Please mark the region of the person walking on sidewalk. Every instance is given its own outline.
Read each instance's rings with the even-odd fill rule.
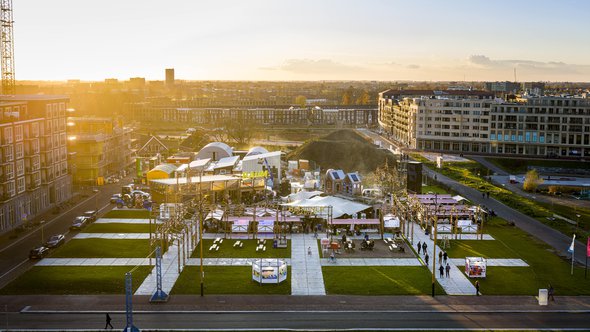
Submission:
[[[311,256],[312,254],[311,247],[308,247],[307,254],[308,252],[308,256]]]
[[[439,270],[440,278],[443,278],[444,276],[444,267],[441,265],[440,264]]]
[[[422,246],[421,242],[419,241],[417,244],[417,250],[418,254],[420,254]]]
[[[446,268],[445,266],[446,273],[446,277],[449,278],[450,276],[450,267],[449,263],[446,263]]]
[[[550,284],[549,283],[548,292],[548,300],[550,300],[554,302],[555,302],[554,295],[554,289],[552,285]]]
[[[111,323],[111,319],[112,320],[109,314],[107,312],[106,315],[106,321],[105,328],[103,329],[107,329],[107,327],[110,327],[110,329],[113,329],[113,327]]]
[[[480,290],[480,286],[479,281],[476,280],[475,282],[476,294],[478,296],[480,295],[479,288]]]
[[[443,254],[444,263],[447,264],[448,254],[447,255],[446,250]]]
[[[439,251],[439,256],[438,254],[439,258],[439,264],[442,265],[443,261],[443,255],[442,251]]]
[[[426,242],[423,242],[422,247],[424,254],[426,254],[427,245]]]
[[[429,258],[428,252],[427,254],[425,250],[424,253],[425,251],[425,256],[424,258],[426,266],[428,266]]]

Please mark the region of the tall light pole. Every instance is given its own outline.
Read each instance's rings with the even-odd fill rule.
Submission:
[[[437,226],[438,214],[437,216],[438,208],[437,199],[437,195],[435,192],[435,210],[433,222],[434,230],[434,237],[433,250],[432,265],[433,263],[432,270],[432,297],[436,296],[435,295],[435,281],[436,261],[436,257],[437,235]]]

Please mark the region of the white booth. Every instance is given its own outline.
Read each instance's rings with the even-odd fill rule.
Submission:
[[[249,221],[250,223],[250,221],[246,219],[241,219],[243,220],[235,220],[232,225],[232,233],[248,233]]]
[[[287,276],[287,265],[284,260],[276,259],[259,259],[252,262],[252,280],[253,280],[262,284],[271,283],[277,284],[282,282],[286,280]]]
[[[485,259],[481,257],[465,257],[465,272],[468,277],[473,278],[486,278],[486,268],[487,264]]]

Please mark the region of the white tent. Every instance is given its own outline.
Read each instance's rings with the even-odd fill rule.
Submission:
[[[318,191],[300,191],[294,194],[291,194],[283,198],[284,201],[291,202],[308,199],[322,194],[324,192]]]
[[[246,219],[247,220],[237,220],[233,222],[232,227],[232,232],[235,233],[247,233],[249,224],[250,221]]]
[[[258,233],[273,233],[274,223],[274,221],[272,220],[261,220],[259,221],[258,222]]]
[[[303,207],[328,206],[332,206],[332,218],[338,218],[344,215],[355,216],[356,214],[369,208],[371,208],[371,206],[340,198],[338,197],[328,196],[324,197],[316,196],[309,199],[305,199],[296,201],[289,203],[283,204],[284,206]],[[328,211],[320,211],[324,214]],[[327,217],[327,215],[323,215],[323,217]]]
[[[459,203],[463,201],[469,201],[469,200],[462,196],[458,195],[451,197]]]

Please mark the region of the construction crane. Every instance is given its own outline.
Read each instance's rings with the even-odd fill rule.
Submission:
[[[13,33],[13,19],[12,0],[0,0],[0,23],[1,25],[0,29],[1,37],[0,35],[1,61],[2,83],[2,94],[7,95],[15,94],[14,56]]]

